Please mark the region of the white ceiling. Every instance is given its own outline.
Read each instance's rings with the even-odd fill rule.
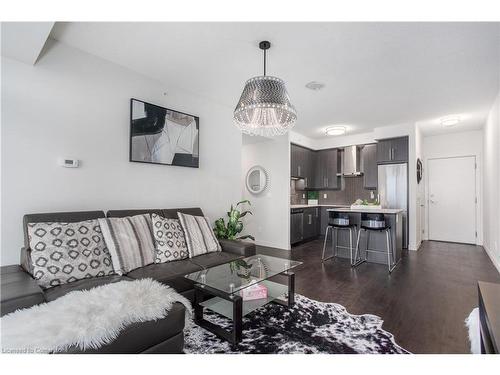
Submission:
[[[1,55],[21,61],[28,64],[35,64],[40,55],[55,22],[1,22]]]
[[[297,132],[312,138],[324,138],[324,128],[333,124],[346,124],[349,134],[365,132],[375,127],[395,124],[420,122],[425,134],[439,133],[443,128],[436,122],[439,117],[451,114],[461,114],[464,121],[452,130],[466,130],[480,128],[499,88],[500,80],[500,23],[111,23],[56,23],[51,35],[55,39],[111,61],[163,82],[169,87],[179,87],[233,108],[237,102],[246,79],[262,73],[262,55],[258,47],[259,40],[269,40],[273,44],[268,54],[268,74],[279,76],[286,81],[290,96],[298,111]],[[312,80],[324,83],[326,88],[317,92],[306,89],[305,84]]]

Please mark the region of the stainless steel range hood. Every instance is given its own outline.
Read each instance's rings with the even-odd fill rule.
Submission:
[[[354,145],[355,146],[351,146],[345,147],[343,154],[343,161],[342,166],[343,164],[342,175],[344,177],[354,177],[363,175],[360,164],[361,159],[360,154],[360,148]]]

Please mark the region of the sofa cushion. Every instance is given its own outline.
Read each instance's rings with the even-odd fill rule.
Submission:
[[[183,260],[164,263],[152,264],[132,271],[127,274],[128,277],[135,279],[151,278],[174,288],[177,292],[181,293],[185,291],[193,288],[193,282],[183,277],[187,274],[199,271],[203,269],[203,268],[187,259]]]
[[[27,224],[30,244],[33,275],[41,287],[47,288],[73,282],[81,279],[109,275],[114,273],[109,252],[104,241],[98,219],[70,223],[66,222],[36,222]]]
[[[221,251],[221,247],[206,217],[190,215],[178,212],[178,216],[183,229],[190,258],[207,253]]]
[[[111,255],[114,271],[118,274],[123,274],[137,268],[145,266],[154,262],[154,252],[155,254],[151,219],[149,215],[145,214],[121,218],[112,218],[98,219],[108,248]]]
[[[210,253],[198,256],[191,259],[192,262],[204,268],[208,268],[233,261],[234,260],[243,258],[243,256],[225,252],[213,252],[215,253]]]
[[[28,223],[49,222],[66,222],[71,223],[100,218],[106,217],[103,211],[77,211],[75,212],[63,212],[41,213],[37,213],[27,214],[23,216],[24,244],[25,248],[29,248]]]
[[[203,216],[203,211],[199,208],[172,208],[168,209],[155,208],[151,209],[136,209],[114,210],[108,210],[106,217],[121,217],[132,216],[142,214],[147,214],[151,215],[154,213],[166,218],[178,219],[178,212],[184,213],[190,215]]]
[[[88,290],[98,286],[121,281],[126,280],[132,280],[124,276],[112,275],[113,276],[100,277],[88,279],[81,280],[71,283],[55,287],[45,290],[45,298],[47,302],[52,301],[68,293],[73,291],[84,290]]]
[[[108,354],[131,354],[151,351],[154,347],[161,346],[161,350],[154,351],[160,353],[182,353],[183,345],[182,335],[185,323],[185,307],[181,303],[175,302],[165,318],[153,321],[140,322],[134,323],[128,326],[121,331],[117,338],[110,343],[97,349],[88,349],[84,351],[76,347],[72,347],[68,348],[67,353],[84,353],[89,354],[93,353]]]
[[[222,251],[239,255],[246,257],[252,256],[256,254],[256,247],[254,243],[246,241],[240,240],[219,239],[219,242],[222,248]]]
[[[1,282],[1,291],[0,295],[1,299],[1,316],[13,312],[18,309],[26,308],[45,302],[43,291],[33,278],[19,266],[14,265],[12,266],[4,266],[0,268]]]
[[[188,258],[188,252],[182,227],[178,219],[169,219],[153,213],[151,216],[153,226],[153,230],[155,242],[155,263],[162,263],[176,260],[180,260]]]

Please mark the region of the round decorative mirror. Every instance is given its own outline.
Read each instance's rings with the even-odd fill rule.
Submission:
[[[417,184],[419,184],[422,179],[423,171],[422,163],[419,157],[417,160]]]
[[[263,167],[259,166],[255,166],[250,168],[246,176],[246,186],[248,191],[253,194],[259,194],[263,192],[266,188],[269,182],[269,178],[267,172]]]

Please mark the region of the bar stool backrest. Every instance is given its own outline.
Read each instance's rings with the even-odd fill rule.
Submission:
[[[330,211],[329,216],[329,225],[345,226],[349,226],[350,224],[349,214],[341,212]]]
[[[361,216],[361,226],[367,228],[371,228],[376,229],[385,227],[385,219],[384,214],[378,213],[362,213]]]

